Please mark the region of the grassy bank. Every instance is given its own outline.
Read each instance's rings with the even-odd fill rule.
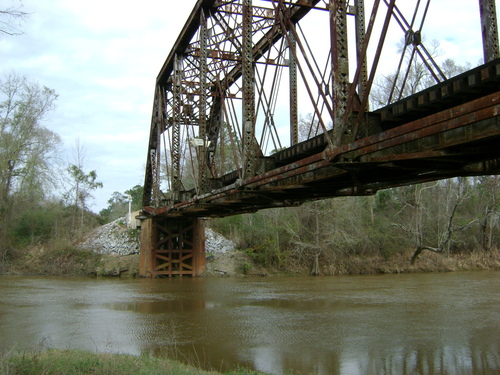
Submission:
[[[93,252],[79,249],[69,241],[63,240],[57,241],[50,241],[46,243],[29,245],[22,247],[10,250],[8,256],[4,257],[1,266],[1,272],[11,274],[61,275],[84,275],[97,268],[102,264],[102,256]]]
[[[422,252],[412,265],[411,260],[414,249],[395,253],[388,257],[375,254],[369,255],[356,255],[329,253],[321,253],[318,257],[318,267],[320,274],[325,276],[346,275],[357,275],[383,273],[445,272],[477,270],[500,270],[500,249],[493,248],[487,252],[479,251],[445,254],[438,254],[427,251]],[[0,273],[15,274],[50,275],[65,275],[126,276],[133,277],[138,275],[139,258],[138,254],[125,256],[103,255],[81,249],[63,242],[31,246],[20,250],[0,269]],[[290,256],[278,267],[263,264],[247,251],[238,251],[235,253],[217,254],[207,261],[207,276],[223,274],[237,276],[293,274],[300,275],[310,275],[315,260],[313,256]]]
[[[500,252],[497,248],[487,252],[479,251],[467,253],[449,254],[438,254],[426,251],[422,253],[412,265],[411,260],[414,250],[409,249],[385,258],[379,255],[351,255],[319,254],[317,264],[320,275],[327,276],[382,274],[432,272],[500,270]],[[310,275],[314,265],[314,257],[294,258],[290,257],[285,264],[280,267],[267,267],[268,274],[283,274]],[[247,272],[250,276],[254,273],[251,266]]]
[[[67,241],[53,241],[45,244],[37,244],[18,249],[5,261],[0,266],[0,273],[8,274],[29,275],[58,275],[81,276],[89,275],[104,276],[134,276],[138,274],[139,258],[138,254],[125,256],[105,255],[90,251],[81,249]]]
[[[414,250],[409,250],[405,252],[397,253],[386,259],[379,255],[365,256],[350,256],[325,258],[319,261],[322,274],[327,275],[356,275],[382,273],[388,274],[395,273],[438,272],[471,271],[478,270],[500,270],[500,251],[497,249],[493,249],[487,252],[479,251],[468,253],[448,254],[438,254],[430,252],[423,252],[416,261],[412,265],[411,260]]]
[[[168,374],[177,375],[216,375],[221,373],[214,371],[206,371],[171,360],[144,356],[136,356],[102,353],[92,353],[83,351],[53,350],[49,350],[41,352],[4,355],[0,356],[0,375],[79,375],[83,374],[106,375],[164,375]],[[245,369],[240,369],[224,373],[228,375],[258,375],[262,373]]]

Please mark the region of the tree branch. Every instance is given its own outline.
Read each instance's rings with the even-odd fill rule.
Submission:
[[[432,251],[433,252],[438,253],[442,253],[442,249],[428,246],[418,246],[416,250],[413,256],[412,255],[411,264],[413,265],[421,252],[424,250]]]

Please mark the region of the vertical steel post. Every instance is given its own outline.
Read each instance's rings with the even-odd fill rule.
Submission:
[[[161,143],[161,138],[162,132],[159,126],[157,128],[157,147],[154,151],[154,154],[151,155],[152,159],[156,159],[151,161],[154,163],[154,182],[153,186],[154,206],[156,208],[160,207],[161,203],[161,195],[160,191],[161,179],[160,173],[161,157],[160,147]]]
[[[155,135],[155,148],[151,148],[150,152],[151,152],[150,156],[151,160],[153,180],[153,203],[156,208],[160,206],[160,160],[161,154],[160,150],[162,129],[161,122],[162,110],[163,112],[162,94],[161,90],[163,89],[159,84],[156,89],[155,100],[155,119],[154,117],[156,134]]]
[[[159,191],[159,168],[158,157],[160,145],[159,142],[161,133],[160,130],[160,119],[163,119],[165,115],[161,111],[165,109],[165,103],[161,103],[161,98],[165,98],[162,92],[165,89],[160,85],[155,86],[155,92],[152,111],[150,133],[145,176],[144,183],[143,206],[157,206]],[[164,125],[161,126],[164,130]]]
[[[171,160],[172,162],[171,174],[172,203],[180,198],[181,183],[180,178],[180,125],[182,116],[181,111],[182,106],[181,97],[182,71],[181,66],[180,57],[176,54],[174,61],[173,84],[172,90],[173,92],[173,115]]]
[[[364,56],[362,52],[366,34],[365,27],[365,11],[364,0],[354,0],[355,8],[356,39],[356,45],[357,59],[358,63],[361,63],[361,67],[358,85],[358,94],[360,98],[363,97],[364,93],[366,90],[368,77],[367,68],[367,62],[366,53]]]
[[[243,167],[243,178],[248,178],[254,176],[255,162],[255,148],[254,143],[255,135],[255,77],[253,55],[252,28],[253,14],[252,0],[242,0],[243,5],[242,46],[243,104],[243,116],[242,120],[243,134],[243,154],[245,163]]]
[[[298,131],[298,105],[297,72],[297,63],[295,58],[296,54],[296,42],[295,35],[291,30],[288,32],[289,54],[289,73],[290,95],[290,144],[293,145],[297,144],[299,142]]]
[[[208,54],[207,42],[208,38],[207,23],[207,19],[203,10],[202,11],[200,17],[200,26],[199,30],[200,46],[199,67],[200,77],[200,89],[199,112],[199,134],[199,138],[203,140],[203,145],[198,148],[198,172],[199,176],[198,189],[198,194],[204,193],[208,190],[207,175],[207,137],[206,133],[207,129],[207,74],[208,68],[207,64]]]
[[[495,0],[479,0],[481,23],[483,40],[484,62],[486,63],[499,57],[499,46],[498,29],[496,11],[495,4]]]
[[[332,0],[329,5],[330,17],[331,39],[332,68],[333,80],[333,108],[334,116],[333,120],[334,132],[333,142],[335,146],[341,145],[344,131],[343,121],[346,110],[349,91],[349,72],[348,49],[347,20],[347,8],[345,0]]]

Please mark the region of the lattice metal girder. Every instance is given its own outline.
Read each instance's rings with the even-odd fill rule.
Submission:
[[[199,122],[198,137],[205,143],[207,139],[207,73],[208,69],[207,62],[208,55],[207,44],[208,37],[207,20],[204,11],[200,16],[200,47],[199,70],[200,89],[199,112],[198,120]],[[206,148],[202,147],[199,151],[198,159],[199,171],[199,180],[198,184],[199,188],[199,193],[205,192],[207,189],[208,167],[206,160]]]
[[[183,87],[181,92],[182,102],[192,102],[192,112],[190,116],[181,115],[181,123],[194,125],[198,124],[198,111],[199,105],[197,97],[201,94],[200,81],[199,60],[201,55],[200,42],[194,37],[200,28],[200,20],[195,17],[203,12],[210,16],[210,20],[218,27],[219,33],[208,38],[207,45],[213,44],[215,48],[207,50],[209,60],[206,73],[207,79],[212,87],[209,96],[223,93],[229,97],[234,97],[236,93],[229,93],[228,88],[236,82],[242,75],[241,45],[242,31],[238,24],[234,25],[223,25],[221,19],[227,5],[240,10],[241,6],[228,1],[226,5],[224,2],[199,1],[194,10],[163,67],[158,77],[158,82],[166,82],[166,87],[171,87],[172,83],[173,67],[172,59],[176,56],[183,56],[183,74],[181,83]],[[279,29],[272,27],[273,23],[270,17],[273,9],[253,7],[256,11],[257,17],[261,17],[262,25],[252,21],[252,31],[254,35],[260,37],[254,47],[252,53],[254,61],[262,57],[283,36]],[[295,22],[301,19],[318,1],[301,1],[301,6],[295,6],[290,12],[290,19]],[[167,111],[170,126],[172,125],[174,116],[171,102]],[[212,90],[218,80],[221,76],[220,90]],[[227,49],[227,42],[233,43]],[[262,35],[256,35],[259,30]],[[211,107],[211,101],[206,106]],[[273,63],[271,60],[264,63]],[[230,33],[221,38],[226,33]],[[238,91],[242,89],[237,87]]]
[[[243,23],[242,27],[243,31],[242,51],[243,95],[243,110],[242,127],[243,149],[245,161],[243,176],[249,177],[254,175],[255,157],[255,101],[255,78],[253,54],[252,29],[253,11],[252,0],[243,0]]]
[[[186,54],[194,37],[198,31],[199,27],[199,19],[202,9],[208,14],[216,12],[219,6],[224,6],[226,2],[214,0],[199,0],[195,6],[185,25],[165,62],[162,67],[157,78],[157,82],[167,84],[174,67],[174,58],[176,54]],[[291,11],[290,18],[293,22],[297,22],[305,16],[321,0],[310,0],[306,1],[301,1],[293,4],[295,5]],[[256,60],[265,54],[270,47],[282,36],[278,35],[271,38],[267,34],[254,46],[255,53],[254,57]],[[232,83],[238,79],[241,75],[241,68],[237,68],[229,74],[226,81]],[[228,4],[233,2],[227,2]]]
[[[289,69],[290,103],[290,145],[294,145],[298,143],[299,139],[298,128],[299,115],[298,110],[298,93],[297,70],[297,63],[295,58],[296,54],[296,41],[293,33],[289,32]]]
[[[334,116],[333,120],[334,128],[334,135],[333,140],[335,147],[341,144],[344,131],[344,119],[347,109],[347,103],[349,91],[349,70],[348,47],[347,41],[348,37],[347,32],[347,8],[345,0],[335,0],[330,2],[331,38],[331,50],[337,52],[332,54],[333,91]]]
[[[363,51],[363,45],[365,41],[366,36],[365,15],[365,7],[364,0],[354,0],[354,4],[356,31],[356,43],[357,65],[359,66],[360,74],[358,85],[358,95],[362,98],[366,90],[368,77],[368,71],[366,54]]]
[[[174,67],[175,54],[184,54],[198,30],[200,17],[202,10],[204,10],[208,15],[214,7],[215,4],[219,2],[218,0],[199,0],[196,4],[171,51],[163,65],[157,78],[157,82],[161,82],[166,85]]]
[[[163,109],[165,104],[164,102],[164,96],[162,93],[162,87],[157,86],[155,90],[152,115],[149,141],[145,175],[143,201],[143,206],[150,206],[153,202],[155,206],[157,206],[159,191],[159,180],[158,161],[159,149],[159,134],[163,131],[164,123],[164,116]]]
[[[243,15],[243,5],[236,3],[229,3],[220,7],[219,10],[222,13]],[[268,8],[253,6],[254,13],[254,17],[268,19],[274,19],[274,13]]]
[[[181,189],[180,170],[180,142],[181,108],[182,103],[181,96],[182,92],[181,91],[182,87],[181,82],[181,56],[176,56],[174,65],[175,67],[173,78],[173,115],[172,138],[171,155],[172,161],[171,176],[172,190],[174,194],[178,193]]]
[[[363,13],[358,7],[362,6],[364,0],[268,0],[269,8],[253,6],[251,0],[199,0],[157,77],[157,86],[165,98],[156,102],[152,121],[146,175],[144,203],[151,202],[151,189],[157,188],[160,148],[160,140],[168,145],[172,154],[171,181],[173,191],[181,193],[176,198],[191,199],[181,183],[179,169],[179,142],[184,142],[186,137],[194,136],[196,127],[200,125],[200,134],[213,140],[216,148],[221,123],[228,123],[229,132],[234,131],[240,144],[232,143],[240,154],[234,156],[236,163],[257,157],[256,147],[262,147],[263,142],[254,145],[254,120],[264,129],[269,124],[261,122],[259,116],[274,115],[266,87],[271,81],[260,77],[260,69],[255,69],[255,64],[261,63],[265,69],[274,64],[289,67],[291,86],[288,93],[292,108],[290,115],[291,144],[297,143],[296,125],[297,119],[297,95],[294,91],[294,63],[300,73],[302,89],[318,91],[318,97],[308,94],[315,112],[330,143],[332,132],[328,132],[324,122],[332,119],[341,126],[337,143],[322,155],[330,156],[347,143],[374,133],[367,130],[363,109],[367,109],[368,97],[390,20],[398,19],[404,32],[410,31],[393,0],[375,0],[366,35],[362,35],[364,30]],[[309,37],[302,33],[300,21],[312,9],[331,10],[330,34],[312,33],[313,37],[324,34],[330,37],[330,46],[326,39],[323,44],[332,47],[327,61],[323,61],[327,67],[323,72],[316,64],[314,51],[306,51]],[[378,44],[371,67],[370,77],[366,78],[366,68],[357,71],[352,86],[348,81],[346,13],[360,17],[357,24],[357,66],[361,67],[368,45]],[[271,171],[272,162],[264,165],[263,155],[258,155],[259,171],[248,165],[243,165],[243,175],[239,165],[233,169],[228,168],[219,176],[213,167],[212,176],[221,178],[213,182],[216,189],[234,183],[236,178],[251,179],[254,173],[262,174]],[[385,3],[387,12],[378,41],[370,38],[371,26],[379,3]],[[492,9],[493,0],[479,0],[482,10],[483,30],[496,29],[496,21]],[[226,104],[235,105],[244,107],[243,114],[228,118]],[[498,36],[492,35],[486,42],[485,50],[498,52]],[[283,62],[286,50],[295,52],[295,61]],[[215,160],[213,148],[211,154],[198,161],[202,163]],[[169,144],[159,138],[165,130],[169,130]],[[353,103],[357,83],[361,97]],[[175,60],[182,61],[182,68],[175,69]],[[252,14],[246,18],[245,6],[252,9]],[[352,135],[340,142],[347,129]],[[223,100],[228,97],[243,99],[243,103],[233,100]],[[355,122],[351,113],[360,110]],[[265,0],[254,0],[253,4],[263,4]],[[227,175],[237,175],[230,183]],[[271,62],[276,55],[280,60]],[[358,138],[360,125],[363,131]],[[298,48],[293,48],[295,38]],[[231,114],[237,113],[233,106]],[[259,73],[252,77],[252,71]],[[205,30],[203,22],[208,22]],[[330,93],[332,85],[336,88]]]
[[[250,67],[272,49],[276,57],[283,57],[283,50],[279,50],[274,44],[284,37],[280,27],[276,27],[276,15],[285,9],[264,8],[252,5],[252,13],[244,23],[243,5],[233,1],[207,1],[199,0],[158,76],[157,84],[168,93],[168,102],[164,110],[167,120],[160,133],[170,128],[170,151],[171,155],[170,180],[174,201],[180,197],[179,193],[183,187],[180,178],[180,126],[191,125],[205,127],[206,115],[215,104],[215,96],[222,95],[229,97],[246,97],[245,102],[252,103],[256,99],[249,99],[258,83],[253,75],[240,86],[237,82],[242,76],[244,68],[250,73]],[[257,143],[254,132],[247,124],[254,126],[256,106],[252,104],[246,109],[242,132],[249,129],[247,136],[242,138],[244,149],[241,158],[247,159],[245,175],[251,175],[255,158],[262,155]],[[298,22],[318,0],[303,1],[287,10],[287,22]],[[198,192],[207,190],[205,171],[199,175]],[[247,26],[247,47],[243,49],[245,22]],[[199,162],[202,166],[207,158],[202,154]],[[201,137],[205,138],[206,130],[200,129]],[[212,167],[212,177],[216,177],[217,171]],[[212,154],[218,142],[212,142]],[[160,151],[155,149],[155,156],[159,157]],[[264,63],[275,63],[266,58]]]
[[[297,159],[292,157],[281,166],[244,181],[230,185],[194,199],[176,204],[172,209],[166,207],[150,211],[152,215],[185,216],[224,216],[266,208],[290,205],[313,199],[347,195],[360,195],[373,193],[378,189],[397,186],[401,184],[425,182],[450,177],[500,173],[500,157],[497,145],[500,132],[500,99],[498,91],[500,64],[498,60],[463,74],[405,100],[408,114],[401,113],[405,118],[402,125],[381,132],[377,132],[364,138],[337,148],[334,154],[317,153]],[[410,109],[410,103],[422,105],[414,114]],[[305,144],[297,145],[297,151],[302,154]],[[384,116],[390,124],[395,118]],[[400,106],[396,103],[389,111]],[[440,92],[443,98],[435,97]],[[464,95],[469,99],[463,103]]]

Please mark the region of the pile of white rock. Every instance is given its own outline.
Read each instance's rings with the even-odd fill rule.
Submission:
[[[119,219],[99,227],[92,231],[84,241],[79,246],[84,249],[88,249],[101,254],[122,255],[129,255],[139,253],[139,235],[137,230],[127,230],[126,225],[123,224],[125,218],[119,218]]]
[[[206,240],[205,245],[207,253],[223,253],[223,254],[228,252],[235,251],[235,244],[230,240],[229,240],[220,234],[215,232],[212,229],[208,228],[205,231]]]

